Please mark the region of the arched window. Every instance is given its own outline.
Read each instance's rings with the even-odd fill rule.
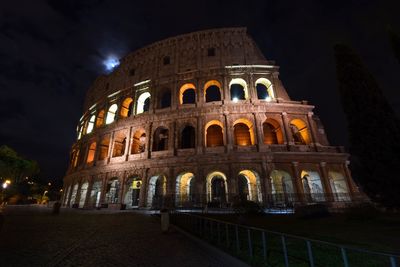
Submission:
[[[194,127],[190,126],[186,126],[182,131],[181,136],[181,147],[182,149],[189,148],[195,148],[195,131]]]
[[[294,196],[294,187],[292,182],[292,178],[288,172],[281,170],[273,170],[270,175],[271,188],[271,192],[273,200],[276,203],[282,203],[282,202],[287,204],[292,202],[295,200]]]
[[[96,127],[101,127],[103,125],[104,121],[104,115],[105,111],[103,110],[99,111],[99,112],[97,116],[96,123]]]
[[[244,146],[254,145],[255,144],[254,140],[253,127],[251,122],[246,119],[240,119],[234,122],[234,139],[235,145]]]
[[[145,151],[146,143],[146,134],[144,130],[142,129],[136,131],[132,139],[131,152],[131,154],[137,154],[142,153]]]
[[[108,181],[107,186],[105,197],[106,204],[107,203],[113,203],[111,204],[117,203],[120,201],[119,198],[119,192],[120,184],[118,180],[118,178],[114,177],[116,178],[112,178]]]
[[[209,147],[224,146],[222,122],[221,124],[219,121],[213,121],[209,122],[206,126],[206,146]]]
[[[274,98],[274,93],[272,83],[267,79],[263,78],[259,78],[255,83],[257,91],[257,95],[258,99],[269,101]]]
[[[126,138],[125,134],[122,132],[116,132],[114,136],[114,143],[112,157],[119,157],[124,155],[125,154]]]
[[[153,147],[152,151],[159,151],[168,150],[168,137],[169,133],[168,129],[167,129],[163,127],[160,127],[155,130],[153,138]]]
[[[177,176],[176,183],[176,188],[175,192],[176,196],[175,201],[177,206],[182,206],[186,203],[190,204],[194,199],[194,177],[193,173],[187,172],[186,172]]]
[[[118,108],[117,104],[112,104],[109,108],[108,113],[107,111],[106,124],[110,124],[110,123],[114,122],[116,113]]]
[[[166,108],[171,106],[171,91],[169,89],[165,89],[160,95],[159,104],[159,108]]]
[[[149,92],[143,92],[139,97],[137,101],[137,114],[141,114],[141,113],[149,111],[150,101],[150,96],[151,96]]]
[[[352,200],[350,198],[348,186],[345,177],[342,173],[333,171],[329,171],[328,174],[331,190],[333,194],[336,201],[348,201]]]
[[[250,200],[250,192],[249,187],[250,189],[250,184],[246,176],[242,174],[239,174],[238,179],[238,191],[239,197],[241,201]]]
[[[239,100],[243,100],[248,99],[248,92],[247,85],[246,81],[240,78],[234,78],[236,79],[232,79],[229,85],[230,87],[231,100],[235,102]]]
[[[292,136],[295,144],[298,145],[305,145],[310,143],[310,140],[308,132],[306,123],[303,121],[299,119],[295,119],[290,122],[290,127],[292,132]]]
[[[205,84],[204,89],[205,94],[206,102],[221,101],[221,85],[218,81],[214,80],[210,80],[212,81],[209,81]]]
[[[96,142],[92,142],[89,147],[87,159],[87,163],[90,163],[94,161],[95,154],[96,148],[96,144],[97,146]]]
[[[267,119],[263,124],[264,144],[269,144],[267,145],[276,144],[283,144],[283,136],[281,128],[279,124],[276,120],[271,119]]]
[[[227,197],[228,191],[226,175],[219,171],[215,171],[209,174],[208,174],[206,179],[207,183],[207,197],[208,201],[213,202],[217,204],[225,204],[227,201]]]
[[[99,160],[103,160],[107,158],[108,154],[110,140],[110,136],[104,136],[100,144],[99,153]]]
[[[122,104],[120,114],[121,118],[125,118],[131,116],[133,111],[133,99],[129,97],[122,102]]]
[[[93,130],[96,117],[95,115],[92,115],[89,120],[88,125],[86,131],[87,134],[91,133]]]
[[[149,180],[148,185],[147,202],[147,206],[150,207],[160,207],[162,204],[162,198],[166,193],[166,177],[163,175],[155,175],[157,176],[152,176]]]
[[[189,83],[182,85],[180,89],[180,94],[179,101],[180,99],[180,104],[191,104],[195,103],[196,99],[196,89],[194,85],[195,84]]]
[[[262,202],[261,184],[259,176],[255,171],[249,170],[243,170],[239,172],[238,179],[238,192],[241,200],[249,200],[258,202]]]
[[[310,201],[325,201],[323,186],[318,172],[314,171],[307,171],[303,170],[301,173],[301,177],[303,186],[303,191],[307,200]]]

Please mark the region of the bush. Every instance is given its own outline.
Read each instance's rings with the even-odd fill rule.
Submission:
[[[311,204],[309,205],[299,206],[295,208],[295,213],[299,218],[310,219],[326,217],[330,215],[327,206],[323,204]]]
[[[259,204],[253,201],[243,200],[238,200],[240,201],[235,201],[232,205],[233,210],[237,213],[246,214],[258,214],[262,212],[262,210]]]

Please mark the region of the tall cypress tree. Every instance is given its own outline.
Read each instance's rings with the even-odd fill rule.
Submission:
[[[359,57],[350,47],[343,45],[335,45],[335,52],[337,76],[342,105],[347,118],[349,135],[350,140],[351,168],[354,178],[359,184],[362,190],[373,200],[391,208],[400,207],[400,130],[399,121],[383,94],[377,83],[373,77],[369,72]]]
[[[399,63],[400,63],[400,36],[390,27],[388,27],[387,30],[389,35],[389,39],[394,53]]]

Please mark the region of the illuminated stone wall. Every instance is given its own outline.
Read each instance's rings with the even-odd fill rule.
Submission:
[[[334,205],[354,200],[358,192],[348,170],[348,154],[343,152],[343,148],[330,146],[321,122],[313,113],[313,106],[304,101],[291,101],[279,78],[279,67],[264,58],[254,42],[247,34],[245,28],[227,28],[196,32],[167,39],[150,45],[132,53],[123,58],[120,65],[109,75],[99,77],[88,91],[82,116],[77,127],[77,140],[71,150],[70,165],[64,180],[64,191],[63,204],[67,206],[92,207],[96,206],[111,207],[156,207],[165,206],[185,207],[205,205],[227,207],[233,202],[243,198],[268,206],[304,204],[310,202],[324,202]]]

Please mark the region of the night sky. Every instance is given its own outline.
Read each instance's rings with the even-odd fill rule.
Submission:
[[[324,123],[331,145],[347,145],[346,121],[340,105],[337,88],[333,45],[338,42],[349,44],[359,53],[398,114],[400,110],[400,65],[394,57],[386,30],[387,24],[400,34],[400,1],[331,1],[330,5],[322,1],[182,1],[108,1],[12,0],[0,2],[0,144],[9,145],[22,155],[38,161],[45,179],[61,181],[66,169],[71,145],[76,139],[76,125],[82,114],[85,92],[98,75],[106,72],[103,61],[111,56],[122,57],[131,51],[161,39],[198,30],[223,27],[246,26],[267,59],[274,60],[281,68],[280,77],[291,98],[295,100],[307,100],[316,106],[315,112]]]

